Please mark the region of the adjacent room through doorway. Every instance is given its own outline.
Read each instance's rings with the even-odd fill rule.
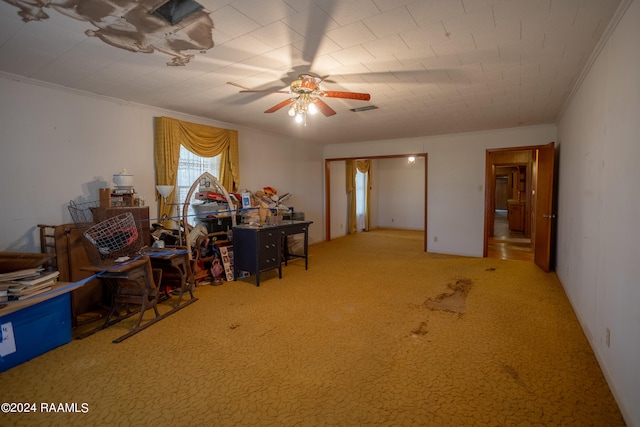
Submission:
[[[488,257],[503,259],[512,259],[529,261],[533,261],[533,251],[531,238],[525,236],[523,231],[512,231],[509,226],[508,210],[496,209],[494,212],[494,236],[488,239]]]
[[[487,256],[494,258],[533,261],[533,248],[531,236],[531,224],[532,198],[528,195],[532,194],[532,172],[534,156],[531,150],[500,151],[499,156],[494,155],[489,166],[491,170],[491,186],[489,190],[493,196],[491,201],[492,227],[487,236]]]

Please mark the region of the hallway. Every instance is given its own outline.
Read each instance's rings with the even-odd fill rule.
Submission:
[[[488,242],[488,246],[487,257],[492,258],[529,261],[533,261],[534,257],[530,238],[526,238],[522,232],[516,232],[509,230],[507,214],[507,210],[496,210],[494,220],[494,237],[489,237]]]

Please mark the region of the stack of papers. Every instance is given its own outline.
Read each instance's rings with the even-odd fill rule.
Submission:
[[[56,282],[60,274],[59,271],[44,271],[41,269],[29,269],[0,274],[0,301],[15,300],[22,300],[51,290],[52,284]]]

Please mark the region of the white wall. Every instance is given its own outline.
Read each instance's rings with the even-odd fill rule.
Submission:
[[[333,161],[329,162],[330,194],[330,238],[333,239],[346,235],[348,230],[348,201],[346,191],[346,161]]]
[[[425,202],[424,198],[425,188],[425,157],[417,157],[415,164],[409,164],[406,156],[401,158],[376,159],[375,161],[378,166],[374,179],[374,186],[377,190],[377,222],[379,227],[419,230],[424,230],[424,222]]]
[[[123,102],[20,80],[0,75],[0,126],[2,130],[0,166],[0,198],[3,202],[0,206],[0,250],[32,252],[40,251],[37,224],[53,225],[71,222],[67,207],[70,200],[97,201],[98,188],[112,186],[112,175],[125,168],[134,175],[136,191],[144,196],[153,218],[158,215],[155,200],[155,177],[153,159],[153,118],[162,115],[193,122],[234,129],[239,128],[224,123]],[[292,193],[291,205],[304,212],[307,218],[316,223],[309,229],[311,243],[322,240],[323,196],[318,190],[322,185],[321,147],[273,136],[251,129],[239,129],[240,168],[240,185],[253,189],[268,185],[276,187],[279,191]]]
[[[267,186],[273,187],[281,195],[290,193],[291,197],[285,202],[287,207],[292,207],[297,211],[305,212],[305,219],[315,222],[309,229],[309,242],[314,243],[324,240],[324,212],[323,195],[320,190],[323,186],[323,164],[321,159],[322,147],[307,142],[291,141],[278,136],[249,129],[239,131],[241,187],[254,191]]]
[[[637,222],[640,217],[640,200],[638,188],[640,184],[640,78],[640,3],[634,0],[597,58],[558,125],[559,159],[558,241],[557,272],[600,363],[629,426],[640,426],[640,305],[640,229]],[[607,328],[610,332],[610,347],[606,343]]]
[[[556,128],[552,125],[537,126],[480,132],[375,142],[328,145],[324,148],[324,158],[343,158],[422,153],[428,153],[428,221],[427,229],[428,251],[432,252],[479,257],[483,256],[484,230],[485,165],[486,149],[538,145],[543,145],[555,140]],[[380,204],[383,196],[379,193]]]

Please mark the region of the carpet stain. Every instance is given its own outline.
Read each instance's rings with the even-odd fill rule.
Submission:
[[[434,299],[429,298],[424,302],[424,306],[431,310],[445,311],[459,314],[463,314],[465,311],[465,307],[466,299],[470,291],[473,282],[469,279],[458,279],[455,284],[447,284],[447,287],[452,291],[440,294]]]
[[[420,323],[418,327],[411,331],[412,336],[422,336],[427,334],[428,332],[427,327],[427,323],[428,322],[424,321]]]
[[[522,379],[521,379],[517,370],[512,366],[508,364],[503,363],[501,366],[501,371],[511,377],[521,388],[526,389],[527,389],[526,385]]]

